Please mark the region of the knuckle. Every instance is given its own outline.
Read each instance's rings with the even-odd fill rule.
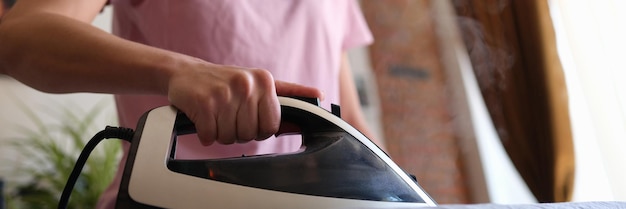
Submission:
[[[252,74],[250,73],[244,72],[238,74],[233,77],[231,81],[231,85],[232,85],[234,90],[240,95],[250,96],[252,94],[254,83],[254,79]]]
[[[264,87],[268,87],[274,85],[274,81],[273,76],[269,71],[261,69],[253,69],[251,73],[254,75],[255,81],[257,81],[260,86]]]
[[[221,85],[217,87],[213,89],[212,89],[211,93],[208,98],[213,98],[213,100],[207,102],[224,103],[229,103],[229,102],[232,98],[232,96],[231,89],[226,86],[222,85]]]

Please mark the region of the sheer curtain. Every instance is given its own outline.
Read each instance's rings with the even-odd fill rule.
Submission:
[[[569,118],[567,93],[564,75],[557,50],[554,30],[547,0],[508,1],[496,0],[473,1],[469,0],[454,0],[461,31],[481,93],[501,142],[511,160],[538,202],[562,202],[571,200],[575,169],[574,150]]]
[[[559,52],[565,72],[570,99],[570,110],[576,158],[576,178],[574,188],[573,201],[614,200],[626,201],[626,141],[626,1],[620,0],[549,0],[550,8],[557,36],[557,43]]]

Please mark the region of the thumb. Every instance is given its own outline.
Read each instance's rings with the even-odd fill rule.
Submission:
[[[276,92],[278,96],[297,96],[301,97],[320,98],[322,101],[324,96],[322,92],[318,89],[306,86],[288,82],[280,81],[275,81]]]

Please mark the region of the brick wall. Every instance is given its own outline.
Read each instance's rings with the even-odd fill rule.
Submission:
[[[438,38],[435,34],[433,21],[430,10],[430,0],[389,0],[385,1],[362,1],[363,11],[376,41],[370,48],[370,54],[381,103],[381,124],[388,152],[400,166],[417,177],[420,185],[440,204],[469,203],[468,190],[465,183],[460,152],[455,135],[453,120],[449,107],[445,73],[440,62],[438,43]]]

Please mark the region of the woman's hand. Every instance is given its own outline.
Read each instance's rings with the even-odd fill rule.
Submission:
[[[323,97],[319,90],[287,82],[275,81],[270,73],[266,70],[217,65],[199,61],[193,66],[178,71],[169,79],[168,98],[171,103],[185,113],[195,124],[198,135],[203,145],[210,145],[216,141],[222,144],[243,143],[253,140],[264,140],[278,131],[281,117],[280,106],[277,95],[286,96]]]

